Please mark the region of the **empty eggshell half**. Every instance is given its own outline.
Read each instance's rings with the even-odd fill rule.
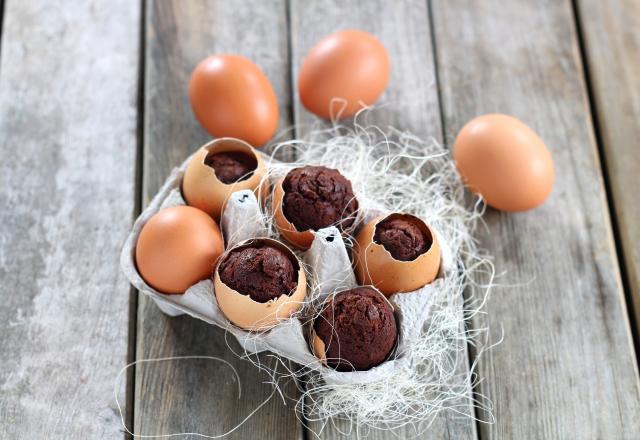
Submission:
[[[280,233],[284,239],[299,249],[308,249],[311,245],[314,238],[314,234],[312,230],[298,231],[294,224],[287,219],[283,211],[284,190],[282,186],[284,178],[276,183],[273,193],[273,214],[276,225]]]
[[[302,307],[306,294],[307,285],[305,272],[299,260],[289,248],[281,242],[268,238],[255,238],[240,243],[229,250],[219,260],[219,264],[231,250],[248,246],[257,241],[264,242],[270,246],[280,249],[292,257],[297,263],[298,269],[297,286],[294,292],[289,295],[284,294],[275,299],[262,303],[255,301],[248,295],[243,294],[229,287],[221,280],[219,272],[220,264],[216,267],[214,278],[214,292],[219,307],[225,316],[235,325],[245,330],[258,331],[266,330],[276,325],[280,321],[288,318]]]
[[[423,221],[413,215],[396,213],[385,216],[380,216],[364,226],[357,234],[354,245],[353,254],[356,276],[360,284],[374,286],[387,296],[400,292],[408,292],[416,290],[433,281],[438,274],[441,258],[440,246],[434,233]],[[384,220],[393,216],[409,219],[416,225],[421,228],[424,233],[431,241],[430,245],[424,253],[409,261],[396,260],[384,246],[374,240],[377,225]]]
[[[244,141],[233,138],[219,138],[208,143],[195,153],[188,165],[183,178],[182,187],[182,193],[188,205],[201,209],[212,216],[216,221],[220,219],[224,206],[230,195],[234,192],[247,189],[257,192],[265,173],[266,167],[261,157],[254,148]],[[224,152],[232,152],[243,153],[255,160],[256,166],[249,178],[228,184],[219,180],[213,167],[206,164],[207,157]]]

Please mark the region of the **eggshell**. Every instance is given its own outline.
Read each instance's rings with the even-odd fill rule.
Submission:
[[[223,251],[223,241],[219,227],[213,219],[198,209],[187,206],[176,206],[161,210],[149,219],[140,232],[135,250],[136,265],[140,274],[147,284],[160,292],[168,294],[182,294],[192,285],[211,276],[214,267]]]
[[[365,106],[373,104],[383,92],[389,79],[390,73],[389,57],[383,45],[371,34],[357,30],[343,30],[329,35],[314,46],[306,56],[301,66],[298,81],[298,88],[301,101],[309,111],[323,118],[336,117],[349,117]],[[339,98],[345,102],[331,101],[335,98]]]
[[[438,274],[441,258],[440,246],[435,235],[427,225],[419,219],[407,214],[390,214],[407,216],[417,220],[417,224],[424,226],[432,238],[432,245],[427,251],[411,261],[403,261],[397,260],[386,250],[384,246],[375,242],[374,237],[377,224],[389,216],[380,216],[362,227],[356,236],[353,252],[355,271],[359,283],[363,285],[373,285],[387,296],[400,292],[408,292],[416,290],[433,281]]]
[[[182,193],[188,205],[201,209],[219,221],[224,206],[230,195],[235,192],[246,189],[253,190],[257,192],[265,173],[266,167],[260,155],[247,143],[238,139],[230,138],[220,138],[208,143],[195,153],[188,165],[183,178],[182,187]],[[235,182],[231,184],[225,184],[217,178],[214,168],[205,164],[205,160],[208,155],[221,152],[241,152],[255,158],[257,165],[252,176],[245,180]]]
[[[307,286],[305,273],[302,265],[293,252],[285,245],[275,240],[267,238],[258,238],[245,241],[232,248],[242,247],[257,240],[267,242],[271,246],[279,248],[293,256],[298,262],[299,269],[296,290],[290,295],[282,295],[276,299],[263,303],[256,302],[248,295],[244,295],[228,287],[220,278],[218,268],[216,268],[214,278],[214,291],[219,308],[230,321],[237,326],[246,330],[259,331],[268,329],[278,324],[278,322],[289,317],[300,309],[305,298]]]
[[[312,337],[312,345],[313,353],[322,363],[326,365],[326,346],[324,342],[318,337],[314,330],[311,331]]]
[[[283,178],[276,183],[273,193],[273,214],[276,225],[282,237],[297,248],[305,250],[311,246],[314,238],[314,234],[312,230],[298,231],[293,223],[289,222],[284,213],[282,207],[283,207],[284,191],[282,187]]]
[[[518,119],[504,114],[487,114],[473,119],[464,126],[458,135],[453,148],[453,155],[458,170],[466,184],[472,191],[481,195],[487,204],[497,209],[511,212],[531,209],[543,203],[552,191],[554,176],[554,168],[552,158],[548,149],[536,133]]]
[[[279,114],[276,96],[268,79],[258,67],[246,58],[236,55],[222,54],[205,58],[193,71],[189,85],[189,96],[194,114],[205,130],[215,137],[233,137],[242,139],[256,147],[265,144],[273,135],[277,129]]]

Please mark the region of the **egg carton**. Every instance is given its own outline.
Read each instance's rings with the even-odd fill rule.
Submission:
[[[181,193],[181,182],[190,157],[179,167],[174,169],[152,201],[136,220],[122,250],[120,262],[122,270],[133,286],[153,300],[164,314],[174,317],[186,314],[222,328],[233,335],[247,352],[254,353],[269,351],[318,372],[327,383],[332,385],[368,383],[386,378],[402,369],[411,368],[408,352],[429,318],[436,290],[441,288],[447,274],[456,269],[450,249],[437,231],[433,231],[440,244],[442,257],[438,277],[431,283],[415,291],[395,294],[388,298],[395,310],[399,326],[399,338],[395,352],[391,358],[379,365],[365,371],[340,372],[326,366],[313,354],[309,344],[309,332],[302,320],[295,316],[281,321],[268,331],[254,332],[244,330],[231,323],[218,307],[211,279],[201,281],[191,286],[182,295],[167,295],[156,290],[146,283],[138,272],[135,261],[135,247],[142,228],[153,215],[163,208],[186,204]],[[321,300],[331,293],[358,286],[343,238],[336,227],[327,227],[316,232],[311,247],[301,255],[309,273],[307,277],[311,285],[308,291],[307,301]],[[253,192],[248,189],[232,193],[227,203],[220,222],[226,250],[245,240],[270,235],[258,202]],[[369,221],[383,212],[365,208],[361,220]],[[361,206],[373,206],[362,199]]]

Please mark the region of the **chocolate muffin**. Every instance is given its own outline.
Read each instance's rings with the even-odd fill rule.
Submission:
[[[383,245],[386,250],[392,255],[394,259],[401,261],[411,261],[423,254],[430,248],[433,240],[429,231],[420,224],[420,220],[411,216],[406,215],[392,214],[377,224],[375,229],[374,240],[377,243]]]
[[[245,153],[235,151],[233,152],[223,152],[207,155],[204,160],[204,164],[214,169],[217,179],[226,184],[230,184],[239,181],[247,180],[253,173],[257,166],[257,162],[255,158]]]
[[[314,322],[314,330],[316,334],[325,344],[325,352],[327,365],[339,371],[367,370],[385,361],[394,347],[397,339],[397,330],[395,316],[391,306],[380,293],[369,287],[358,287],[337,294],[327,303],[324,309]]]
[[[282,187],[284,191],[283,208],[284,215],[295,226],[298,231],[317,230],[333,225],[344,231],[348,230],[354,223],[358,207],[358,203],[354,196],[351,183],[336,170],[321,166],[306,166],[291,170],[283,180]]]
[[[256,302],[264,303],[284,295],[289,295],[296,289],[299,269],[298,263],[282,250],[262,243],[253,243],[249,245],[231,250],[224,258],[219,267],[220,280],[229,287],[242,294],[248,295]]]

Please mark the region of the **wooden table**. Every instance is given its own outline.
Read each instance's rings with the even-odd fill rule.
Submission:
[[[374,122],[433,137],[450,145],[460,127],[474,115],[497,111],[516,115],[537,131],[552,150],[558,176],[552,196],[542,207],[527,213],[505,214],[489,209],[478,239],[494,256],[503,287],[494,289],[487,307],[491,341],[505,338],[477,367],[481,381],[474,391],[491,399],[495,423],[489,424],[445,414],[434,422],[429,438],[481,438],[640,439],[640,390],[636,352],[640,303],[640,1],[561,0],[533,1],[466,0],[336,1],[73,0],[53,3],[42,0],[4,0],[1,46],[0,100],[0,439],[55,439],[120,438],[124,435],[112,392],[118,371],[131,360],[179,355],[214,355],[228,360],[238,370],[244,393],[238,401],[234,376],[218,363],[199,361],[139,365],[115,387],[126,407],[126,422],[136,433],[150,435],[189,431],[217,435],[235,426],[273,390],[254,366],[230,353],[223,331],[188,317],[166,318],[147,297],[133,292],[119,269],[118,254],[133,220],[171,170],[208,138],[192,117],[186,91],[189,74],[199,60],[215,52],[239,53],[255,61],[271,79],[280,101],[280,128],[313,120],[296,98],[296,76],[303,55],[320,38],[339,28],[357,27],[377,34],[389,51],[394,74],[382,101],[392,104],[376,112]],[[288,404],[275,397],[228,438],[313,438]],[[320,438],[337,438],[346,424],[327,426]],[[370,438],[393,438],[389,433],[374,432]],[[294,398],[299,391],[291,384],[285,390]],[[394,433],[400,438],[410,437],[410,429]],[[305,134],[299,129],[283,137]]]

